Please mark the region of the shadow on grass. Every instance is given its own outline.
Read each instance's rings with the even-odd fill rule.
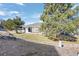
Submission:
[[[5,41],[5,43],[3,43],[4,44],[5,49],[1,49],[1,47],[0,47],[0,51],[4,51],[5,50],[6,52],[3,53],[1,54],[1,52],[0,52],[0,55],[4,56],[4,55],[7,55],[7,56],[59,56],[59,53],[57,51],[54,46],[51,46],[52,45],[40,44],[41,43],[30,42],[22,39],[24,39],[16,38],[16,37],[11,37],[11,36],[3,36],[3,38],[2,39],[0,38],[0,40],[4,40]],[[3,48],[3,45],[0,45],[0,46],[2,46],[2,48]],[[5,43],[8,43],[8,44],[5,44]],[[11,41],[12,41],[12,44]],[[8,39],[7,38],[8,37]],[[6,46],[8,46],[6,47]],[[10,42],[9,41],[10,41]]]

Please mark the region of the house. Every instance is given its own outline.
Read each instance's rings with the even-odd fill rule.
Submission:
[[[18,28],[18,32],[21,33],[40,33],[40,27],[41,23],[33,23],[35,24],[31,24],[24,26],[26,25],[22,25]]]
[[[25,27],[25,33],[40,33],[40,27],[41,23],[33,23],[35,24],[30,24]]]

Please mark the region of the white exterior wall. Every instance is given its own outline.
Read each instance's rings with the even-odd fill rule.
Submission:
[[[37,33],[39,32],[39,28],[32,28],[32,32]]]
[[[28,33],[28,28],[25,28],[25,33]]]
[[[25,33],[39,33],[39,28],[34,27],[34,29],[32,26],[32,32],[28,32],[28,28],[25,28]]]

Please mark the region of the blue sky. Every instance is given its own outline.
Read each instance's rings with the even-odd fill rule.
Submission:
[[[9,18],[14,18],[16,16],[20,16],[21,17],[23,21],[25,21],[26,26],[28,24],[42,22],[40,20],[40,16],[42,13],[44,8],[44,4],[40,3],[25,3],[27,4],[19,3],[6,3],[4,4],[0,4],[0,19],[4,19],[5,20]],[[79,6],[79,4],[77,4],[72,8],[76,8],[74,7]]]
[[[44,4],[40,3],[42,4],[38,3],[34,4],[36,3],[32,4],[34,3],[25,3],[27,4],[19,3],[7,3],[9,4],[5,3],[7,4],[0,4],[0,19],[5,19],[5,20],[9,18],[12,18],[16,16],[20,16],[21,17],[24,22],[25,20],[26,25],[32,23],[42,22],[40,20],[40,16],[42,13],[44,8]]]

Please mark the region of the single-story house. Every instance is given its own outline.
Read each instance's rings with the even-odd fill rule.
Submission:
[[[39,33],[40,32],[39,28],[40,30],[40,23],[33,23],[35,24],[30,24],[26,26],[25,31],[27,33],[31,32],[32,33]]]
[[[35,24],[31,24],[24,26],[26,25],[22,25],[19,29],[18,27],[18,32],[25,33],[40,33],[40,27],[41,23],[33,23]]]

